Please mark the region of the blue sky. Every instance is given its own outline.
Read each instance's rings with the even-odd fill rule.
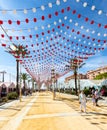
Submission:
[[[82,53],[95,53],[95,55],[90,57],[86,60],[82,61],[86,63],[83,68],[80,69],[80,72],[85,73],[90,70],[103,66],[107,65],[107,41],[105,44],[104,42],[107,38],[107,29],[104,28],[107,23],[107,7],[106,9],[107,1],[105,0],[97,0],[97,2],[94,0],[54,0],[15,0],[3,1],[5,0],[0,0],[0,18],[3,22],[2,26],[5,30],[9,36],[13,36],[11,42],[1,28],[0,31],[0,35],[4,34],[4,38],[0,36],[0,57],[1,55],[0,62],[0,71],[6,70],[7,74],[5,74],[6,80],[10,81],[10,73],[11,75],[11,80],[15,80],[16,70],[16,59],[11,55],[4,51],[7,49],[1,46],[4,42],[7,48],[14,43],[17,45],[21,44],[25,46],[27,45],[30,52],[31,59],[22,59],[23,61],[26,60],[22,67],[23,72],[26,72],[24,68],[28,68],[28,69],[34,77],[40,76],[42,80],[47,80],[50,76],[50,71],[53,65],[56,70],[56,73],[63,74],[64,72],[64,66],[68,63],[70,59],[76,56],[86,56]],[[22,23],[18,26],[16,23],[18,19]],[[41,20],[41,16],[45,16],[45,20]],[[29,19],[29,23],[25,23],[25,19]],[[12,21],[11,25],[8,24],[8,20]],[[38,22],[33,22],[34,18],[36,18]],[[67,7],[70,7],[70,11],[67,11]],[[50,13],[52,18],[48,18]],[[86,22],[85,18],[88,18],[88,22]],[[81,18],[78,18],[79,13],[81,16]],[[39,38],[35,37],[38,33]],[[58,16],[55,15],[56,12],[58,12]],[[51,34],[46,32],[50,30]],[[19,37],[19,40],[16,40],[16,37]],[[83,33],[85,36],[85,38],[82,37]],[[90,24],[93,20],[94,24]],[[101,27],[97,26],[101,23]],[[65,28],[69,25],[69,29]],[[28,38],[31,34],[32,38]],[[65,49],[69,46],[69,50]],[[76,12],[76,14],[73,14],[73,11]],[[72,32],[73,28],[76,31]],[[24,36],[25,40],[21,38]],[[2,76],[1,74],[0,79],[1,81]],[[51,31],[53,28],[55,31]],[[81,34],[77,34],[78,31]],[[104,48],[103,52],[101,48]],[[81,54],[77,53],[81,51]],[[64,24],[64,27],[61,25]],[[65,37],[65,40],[62,38]],[[93,49],[96,48],[96,51]],[[64,12],[60,11],[64,10]],[[87,38],[89,35],[89,39]],[[94,41],[92,40],[94,37]],[[41,34],[44,33],[44,35]],[[100,40],[100,42],[97,41]],[[37,51],[40,50],[40,52]],[[33,48],[32,46],[33,43]]]

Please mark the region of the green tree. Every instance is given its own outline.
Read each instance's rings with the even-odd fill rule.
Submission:
[[[78,94],[77,89],[77,74],[79,77],[78,73],[78,69],[81,68],[82,68],[82,66],[86,63],[81,63],[81,60],[80,60],[76,58],[72,59],[71,58],[70,65],[71,66],[67,66],[72,70],[73,70],[74,74],[75,84],[75,88],[76,96]],[[80,85],[78,86],[79,88],[79,92],[80,90]]]
[[[28,78],[28,74],[26,73],[21,73],[20,79],[21,78],[23,81],[23,83],[24,87],[23,85],[24,92],[26,87],[25,86],[26,81]]]
[[[16,59],[16,73],[17,71],[16,80],[16,91],[19,96],[19,62],[21,58],[24,58],[28,56],[28,52],[25,46],[18,44],[20,45],[13,44],[12,47],[10,47],[8,52],[13,55]]]
[[[96,80],[107,79],[107,72],[105,73],[104,73],[97,75],[94,79]]]

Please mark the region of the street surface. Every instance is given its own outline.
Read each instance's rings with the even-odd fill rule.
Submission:
[[[107,130],[107,100],[100,100],[99,103],[99,107],[93,107],[91,100],[89,99],[87,103],[87,113],[81,113],[79,108],[78,97],[76,96],[59,93],[56,94],[56,98],[53,101],[53,97],[51,92],[41,92],[39,93],[35,93],[31,96],[27,96],[22,98],[22,103],[18,100],[4,106],[0,106],[0,130]]]

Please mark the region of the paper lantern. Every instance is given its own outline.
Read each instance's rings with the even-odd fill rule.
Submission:
[[[45,20],[45,16],[42,16],[41,19],[44,20]]]
[[[4,38],[4,34],[1,34],[1,37]]]
[[[52,15],[50,14],[49,13],[48,18],[52,18]]]
[[[29,35],[30,38],[32,38],[32,35]]]
[[[17,25],[20,25],[20,21],[18,19],[17,21]]]
[[[12,24],[12,21],[10,20],[8,20],[8,24]]]
[[[86,22],[89,20],[87,16],[85,19]]]
[[[64,26],[64,23],[61,25]]]
[[[67,11],[70,11],[70,7],[67,7]]]
[[[94,20],[93,19],[90,23],[90,24],[94,24]]]
[[[107,28],[107,25],[105,25],[104,28]]]
[[[6,47],[6,44],[2,43],[4,44],[0,44],[4,47]]]
[[[29,19],[25,19],[25,22],[28,23],[29,23]]]
[[[1,21],[0,19],[0,25],[4,24],[3,23],[2,19]]]
[[[9,40],[12,40],[12,36],[8,37],[11,39]]]
[[[76,10],[73,10],[72,13],[75,14],[76,12]]]
[[[58,16],[58,12],[55,12],[55,15]]]
[[[16,40],[20,39],[18,38],[20,37],[16,36]]]
[[[35,14],[36,11],[36,8],[32,8],[32,10]]]
[[[37,19],[35,18],[32,20],[35,22],[37,22]]]
[[[64,9],[62,9],[61,12],[64,13]]]
[[[81,14],[78,14],[78,18],[81,18]]]

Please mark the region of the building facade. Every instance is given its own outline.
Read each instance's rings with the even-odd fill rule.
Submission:
[[[101,67],[95,70],[88,71],[86,75],[87,75],[87,78],[91,80],[95,78],[96,76],[100,74],[105,73],[107,72],[107,66],[103,67]]]
[[[87,79],[87,75],[82,74],[78,74],[80,75],[77,75],[77,79],[79,76],[79,79]],[[75,78],[75,76],[73,75],[70,76],[65,78],[65,82],[70,82],[68,81]]]

